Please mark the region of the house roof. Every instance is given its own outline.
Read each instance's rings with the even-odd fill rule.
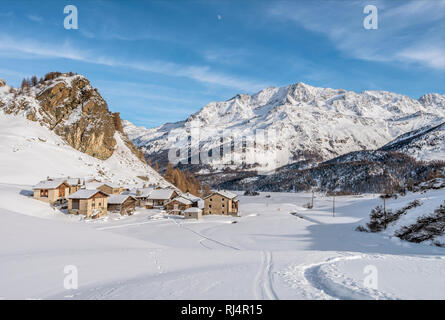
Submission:
[[[184,209],[184,213],[198,213],[202,212],[202,209],[195,207],[191,207],[189,208],[185,210]]]
[[[46,180],[41,181],[32,188],[34,189],[54,189],[58,188],[61,184],[66,183],[66,180],[62,178],[58,178],[60,179]]]
[[[105,193],[99,190],[83,189],[81,189],[79,190],[68,197],[70,199],[88,199],[97,194],[97,193],[101,193],[106,196],[108,197],[108,194]]]
[[[229,199],[233,199],[233,198],[237,197],[237,195],[233,193],[226,191],[212,191],[210,195],[207,196],[203,199],[205,199],[213,195],[214,194],[218,194]]]
[[[120,194],[118,195],[113,195],[109,196],[107,201],[109,205],[110,204],[121,204],[125,202],[128,198],[131,198],[135,200],[135,199],[133,196],[129,195],[124,195]]]
[[[165,200],[170,199],[175,191],[176,190],[170,189],[154,189],[148,197],[148,199],[157,200]]]
[[[174,201],[178,201],[179,202],[187,205],[191,205],[192,203],[192,201],[184,197],[180,196],[178,197],[177,197],[170,201],[169,203]]]
[[[186,193],[181,196],[185,198],[186,198],[192,201],[193,202],[197,202],[203,200],[202,198],[201,200],[201,198],[194,195],[190,193]]]

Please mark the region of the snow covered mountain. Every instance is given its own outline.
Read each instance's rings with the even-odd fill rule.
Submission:
[[[146,163],[143,157],[122,130],[118,115],[109,112],[105,102],[84,77],[76,75],[60,74],[49,80],[43,80],[37,85],[22,89],[16,89],[8,86],[4,81],[0,81],[0,165],[0,182],[15,184],[34,184],[48,176],[55,177],[97,177],[110,181],[123,184],[135,184],[150,183],[162,185],[169,185],[166,181]]]
[[[438,160],[445,161],[445,122],[438,125],[432,125],[412,131],[400,136],[394,140],[382,147],[381,150],[388,150],[406,153],[411,155],[418,159],[427,161]]]
[[[350,152],[364,150],[375,150],[392,141],[402,134],[428,126],[433,126],[443,122],[445,118],[445,95],[427,94],[416,100],[403,95],[384,91],[368,91],[357,93],[341,89],[319,88],[299,83],[279,88],[273,87],[265,89],[253,95],[241,94],[222,102],[212,102],[185,120],[175,123],[169,123],[156,128],[149,129],[138,127],[124,120],[124,130],[133,142],[143,150],[146,155],[162,166],[166,164],[168,150],[189,145],[190,128],[199,123],[199,138],[201,151],[217,150],[228,141],[233,146],[251,138],[260,130],[264,130],[276,133],[276,138],[270,135],[269,144],[255,143],[243,150],[232,147],[229,157],[231,161],[222,163],[215,159],[209,162],[207,166],[200,165],[201,173],[207,173],[203,168],[218,172],[223,169],[242,170],[262,170],[267,172],[291,163],[304,163],[308,165],[328,160]],[[223,130],[230,132],[230,140],[221,140]]]

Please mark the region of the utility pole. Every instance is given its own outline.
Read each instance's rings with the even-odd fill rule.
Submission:
[[[387,225],[387,220],[386,205],[386,196],[383,197],[384,205],[384,227],[386,231]]]
[[[335,217],[335,192],[333,195],[333,217]]]
[[[313,208],[314,204],[314,190],[312,190],[312,195],[311,208]]]

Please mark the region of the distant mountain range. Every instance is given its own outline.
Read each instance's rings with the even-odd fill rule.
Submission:
[[[425,95],[416,100],[406,96],[386,91],[366,91],[358,93],[341,89],[319,88],[302,83],[298,83],[279,88],[273,87],[265,89],[253,95],[241,94],[222,102],[212,102],[183,121],[165,124],[159,127],[150,129],[138,127],[127,121],[123,121],[124,130],[133,142],[143,150],[146,156],[163,167],[167,164],[169,150],[190,145],[190,127],[199,123],[201,151],[218,150],[223,148],[224,142],[221,138],[223,131],[229,132],[234,142],[243,141],[243,137],[253,136],[258,130],[274,130],[277,138],[267,145],[256,144],[248,150],[230,148],[230,158],[235,161],[222,164],[217,161],[195,165],[180,165],[197,173],[203,181],[222,187],[240,187],[248,185],[253,188],[260,188],[259,184],[245,183],[239,181],[256,181],[257,173],[262,173],[260,180],[268,180],[264,173],[275,178],[290,170],[308,170],[328,161],[352,153],[352,157],[363,157],[362,161],[368,161],[376,155],[372,152],[356,153],[358,151],[380,150],[382,154],[390,151],[403,153],[417,160],[444,160],[445,144],[445,96],[433,93]],[[289,190],[292,186],[286,186],[284,190]]]

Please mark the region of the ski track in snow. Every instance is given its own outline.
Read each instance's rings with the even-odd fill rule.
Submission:
[[[254,280],[254,287],[253,289],[255,298],[258,300],[266,300],[264,299],[273,300],[279,300],[273,288],[272,283],[273,278],[272,275],[272,253],[269,251],[261,251],[261,260],[259,269],[256,276]]]
[[[331,299],[354,300],[392,300],[396,298],[389,294],[370,288],[365,288],[354,280],[340,273],[335,267],[336,263],[351,260],[363,259],[371,256],[364,254],[348,254],[337,257],[330,258],[322,262],[311,264],[294,266],[290,267],[284,274],[284,278],[293,283],[293,287],[300,289],[305,297],[311,299]],[[380,256],[375,256],[372,258],[380,258]]]
[[[179,227],[189,231],[197,235],[202,238],[199,242],[200,244],[208,249],[210,248],[206,246],[201,243],[205,240],[207,240],[217,244],[226,248],[232,249],[235,250],[240,250],[239,248],[223,243],[219,241],[206,236],[201,233],[184,226],[183,224],[177,222],[173,219],[170,219]]]

